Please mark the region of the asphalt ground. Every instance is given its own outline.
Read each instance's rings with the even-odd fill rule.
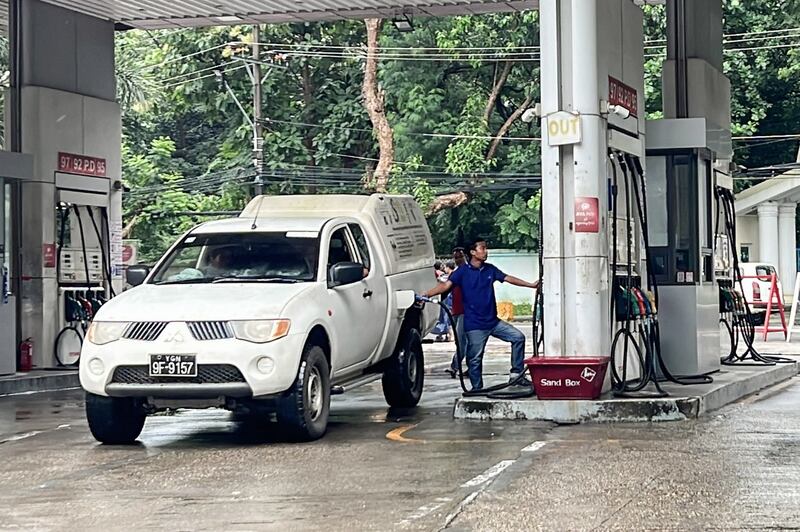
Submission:
[[[321,440],[303,445],[285,441],[267,424],[242,423],[223,410],[182,410],[172,415],[149,417],[138,445],[128,447],[100,446],[91,437],[83,416],[83,392],[74,390],[0,397],[0,529],[27,530],[556,530],[800,530],[800,455],[798,451],[800,381],[795,379],[696,421],[628,425],[622,424],[559,426],[551,423],[461,421],[452,419],[452,407],[460,388],[441,370],[447,365],[451,344],[426,344],[427,372],[425,393],[419,409],[397,412],[386,408],[378,382],[333,399],[330,432]],[[509,355],[504,346],[492,343],[487,355],[497,369]]]

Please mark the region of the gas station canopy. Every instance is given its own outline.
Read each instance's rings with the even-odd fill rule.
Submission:
[[[369,18],[373,17],[390,18],[403,14],[426,16],[440,16],[522,11],[538,8],[539,0],[399,0],[395,1],[371,0],[173,0],[167,2],[155,2],[151,0],[43,0],[48,3],[135,28],[148,29],[160,29],[238,24],[276,23]]]

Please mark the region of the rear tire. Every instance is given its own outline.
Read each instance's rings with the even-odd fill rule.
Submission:
[[[130,398],[112,398],[86,393],[86,415],[90,430],[96,440],[105,444],[119,445],[132,444],[139,436],[145,423],[146,413],[137,400]]]
[[[415,407],[421,399],[424,382],[424,358],[421,333],[414,327],[402,330],[395,352],[387,362],[387,366],[383,374],[382,383],[384,396],[390,407],[408,408]]]
[[[278,402],[276,413],[278,422],[292,439],[300,441],[310,441],[318,439],[324,435],[327,429],[330,405],[330,371],[328,363],[322,348],[315,346],[307,346],[302,356],[297,376],[294,383],[290,389]]]

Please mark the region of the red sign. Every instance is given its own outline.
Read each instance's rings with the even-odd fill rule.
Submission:
[[[43,259],[43,267],[48,268],[56,268],[56,247],[54,243],[44,243],[42,247]]]
[[[575,233],[599,233],[599,199],[595,197],[576,197],[574,206],[575,228]]]
[[[617,105],[629,110],[632,116],[638,116],[638,95],[635,89],[614,78],[609,76],[609,92],[608,103],[611,105]]]
[[[127,263],[133,258],[135,251],[132,245],[123,245],[122,252],[122,259],[123,263]]]
[[[58,154],[58,171],[68,173],[91,176],[106,177],[106,161],[105,159],[60,152]]]

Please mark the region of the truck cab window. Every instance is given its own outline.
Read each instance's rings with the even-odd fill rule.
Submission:
[[[348,224],[361,257],[361,262],[364,267],[369,270],[371,267],[371,260],[366,237],[361,227],[357,224]]]
[[[343,262],[358,262],[356,254],[350,248],[349,242],[347,238],[347,229],[343,227],[334,232],[331,236],[328,255],[328,269],[334,265]]]

